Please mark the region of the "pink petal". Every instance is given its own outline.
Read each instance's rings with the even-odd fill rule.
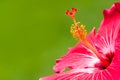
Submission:
[[[68,72],[59,73],[54,75],[49,76],[42,78],[38,79],[41,80],[80,80],[82,78],[86,78],[86,77],[90,75],[88,74],[91,74],[93,71],[93,69],[87,69],[89,70],[85,69],[74,69]],[[85,72],[80,72],[83,71]],[[90,73],[88,73],[89,71]]]
[[[64,71],[65,68],[75,69],[78,68],[90,67],[94,67],[94,64],[99,61],[96,57],[92,56],[89,51],[86,50],[88,49],[80,48],[76,48],[80,50],[82,51],[80,52],[79,53],[77,52],[73,52],[74,49],[70,49],[67,55],[66,55],[60,59],[59,58],[59,62],[58,60],[57,63],[54,67],[53,69],[56,70],[54,71],[58,73]],[[89,55],[85,54],[88,53],[89,53]],[[84,49],[84,52],[82,52],[83,51]],[[89,64],[90,63],[92,64]]]
[[[117,40],[119,36],[117,35],[119,35],[120,27],[120,3],[116,2],[110,9],[106,10],[105,9],[103,13],[104,15],[104,20],[102,22],[97,35],[98,35],[96,38],[96,42],[95,42],[96,44],[97,42],[96,47],[100,49],[98,49],[99,51],[99,53],[103,53],[106,54],[111,52],[115,52],[115,50],[116,38]]]

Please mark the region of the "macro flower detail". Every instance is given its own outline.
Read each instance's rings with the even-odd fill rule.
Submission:
[[[57,73],[55,74],[38,79],[41,80],[120,80],[120,4],[119,2],[115,2],[110,9],[107,9],[103,11],[104,18],[101,23],[100,28],[98,29],[98,33],[94,27],[92,30],[88,35],[87,31],[84,25],[81,25],[81,23],[76,21],[75,16],[76,12],[79,11],[75,8],[72,8],[71,12],[70,10],[68,10],[66,11],[66,15],[70,16],[74,23],[73,23],[71,27],[71,31],[70,31],[73,36],[79,40],[78,44],[72,48],[69,49],[67,54],[59,59],[56,60],[56,64],[53,68],[53,70]],[[66,71],[67,68],[69,68],[70,69]]]

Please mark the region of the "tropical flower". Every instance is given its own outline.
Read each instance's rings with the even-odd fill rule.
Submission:
[[[85,26],[80,24],[80,22],[76,22],[75,15],[77,11],[77,9],[76,8],[72,8],[72,11],[67,10],[66,13],[67,15],[71,17],[74,22],[74,24],[72,24],[71,31],[71,32],[75,38],[76,38],[80,41],[79,42],[75,47],[69,49],[68,53],[64,56],[57,60],[56,59],[56,64],[53,68],[56,73],[50,76],[45,77],[38,79],[41,80],[120,80],[120,3],[118,2],[116,2],[111,8],[103,11],[104,18],[97,33],[96,34],[96,30],[94,27],[92,30],[88,35],[86,29],[85,31]],[[69,70],[66,70],[66,68],[69,68]]]

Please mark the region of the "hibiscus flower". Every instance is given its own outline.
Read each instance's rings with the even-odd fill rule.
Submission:
[[[75,15],[77,11],[77,9],[76,8],[72,8],[72,11],[67,10],[66,13],[68,15],[73,19],[74,23],[71,28],[71,32],[75,38],[76,38],[80,41],[79,42],[75,47],[69,49],[68,53],[64,56],[57,60],[56,59],[56,64],[53,68],[56,73],[56,74],[51,75],[46,77],[41,78],[38,80],[120,80],[120,4],[119,2],[115,2],[111,8],[103,11],[104,18],[97,33],[96,34],[96,30],[94,27],[92,30],[88,35],[87,32],[85,29],[84,25],[81,25],[80,22],[76,22]],[[69,68],[69,70],[67,70],[65,69]]]

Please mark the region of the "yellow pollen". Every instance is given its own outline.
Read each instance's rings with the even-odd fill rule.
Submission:
[[[75,20],[73,25],[72,23],[71,30],[72,31],[70,31],[74,38],[76,38],[82,41],[86,39],[87,33],[87,29],[86,31],[85,26],[80,24],[80,22],[77,22]]]

